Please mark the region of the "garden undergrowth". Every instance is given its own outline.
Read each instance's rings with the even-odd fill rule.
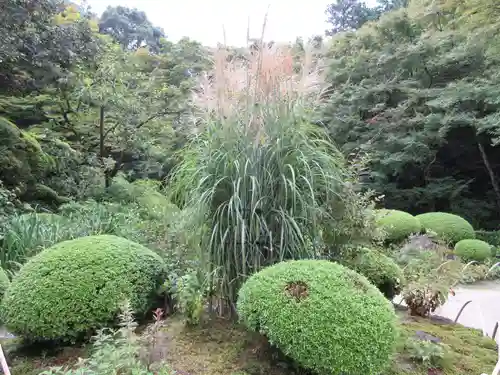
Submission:
[[[445,346],[445,354],[442,361],[443,369],[434,373],[444,375],[464,375],[479,374],[491,371],[494,367],[498,359],[498,356],[495,341],[490,338],[483,336],[481,331],[465,327],[458,324],[443,322],[439,323],[427,318],[423,318],[411,317],[404,320],[401,325],[401,335],[397,353],[391,371],[386,375],[429,375],[428,367],[416,363],[410,359],[410,354],[405,346],[406,341],[415,336],[417,332],[424,332],[441,340],[441,344]]]
[[[304,370],[296,370],[272,349],[262,337],[248,332],[243,328],[227,320],[215,318],[193,327],[186,327],[182,318],[169,317],[159,335],[158,343],[152,354],[155,361],[166,361],[180,375],[291,375],[304,375]],[[410,358],[411,354],[404,344],[419,331],[439,338],[446,348],[443,370],[434,374],[447,375],[461,375],[480,374],[493,368],[497,360],[496,342],[483,336],[480,331],[453,324],[438,322],[429,319],[405,317],[402,321],[398,351],[391,368],[383,375],[428,375],[428,367],[417,363]],[[67,348],[59,350],[56,355],[48,351],[43,351],[35,357],[28,357],[25,350],[13,350],[13,341],[2,341],[3,348],[7,351],[12,373],[18,375],[36,375],[52,366],[70,365],[76,362],[78,358],[86,355],[86,348]]]

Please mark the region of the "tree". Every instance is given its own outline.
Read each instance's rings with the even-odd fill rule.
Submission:
[[[377,0],[377,6],[370,8],[363,2],[359,0],[337,0],[337,2],[329,5],[325,13],[328,15],[328,21],[332,26],[332,28],[326,31],[326,35],[333,35],[340,32],[351,31],[357,30],[367,22],[379,19],[381,15],[387,12],[408,6],[410,0]]]
[[[71,164],[77,153],[58,139],[53,137],[47,138],[40,137],[33,125],[41,125],[53,118],[55,105],[60,99],[54,94],[71,81],[75,70],[92,68],[92,58],[100,49],[99,39],[94,36],[91,21],[85,13],[79,13],[73,5],[53,0],[32,1],[28,0],[8,0],[0,3],[0,30],[3,34],[0,56],[0,130],[2,134],[0,144],[3,161],[0,165],[0,179],[4,180],[5,186],[25,201],[35,201],[51,206],[65,202],[66,198],[53,189],[50,183],[54,175],[58,175],[60,180],[64,180],[61,168],[65,163]],[[44,110],[50,102],[52,106],[50,113]]]
[[[125,49],[110,36],[98,33],[98,24],[85,8],[48,1],[31,3],[27,0],[10,0],[1,8],[10,12],[1,14],[5,34],[15,47],[2,50],[0,63],[5,84],[0,90],[0,146],[1,150],[0,179],[24,201],[35,201],[46,206],[53,206],[65,201],[68,196],[83,198],[92,196],[110,184],[112,178],[121,170],[136,176],[163,178],[172,165],[174,150],[183,144],[184,129],[177,125],[180,116],[187,110],[194,77],[208,65],[207,52],[197,43],[187,39],[172,43],[162,39],[157,46],[156,54],[152,54],[149,46]]]
[[[379,12],[380,14],[384,13],[401,8],[406,8],[409,4],[409,0],[378,0],[378,4],[376,8]]]
[[[494,36],[499,26],[498,17],[492,16],[475,1],[444,0],[440,2],[413,0],[407,9],[400,9],[384,15],[375,23],[365,25],[352,35],[339,35],[333,38],[330,50],[330,97],[324,113],[324,120],[336,141],[346,154],[367,153],[371,160],[371,172],[366,184],[386,196],[384,202],[387,207],[418,213],[429,211],[451,211],[466,217],[477,225],[495,227],[500,209],[500,192],[498,187],[500,150],[496,145],[500,104],[498,100],[500,83],[497,67],[500,61],[500,48]],[[491,14],[496,9],[492,3]]]
[[[78,17],[68,24],[61,13],[76,13],[72,6],[65,6],[62,2],[54,0],[7,0],[0,3],[0,30],[2,37],[0,44],[0,92],[28,91],[56,83],[60,80],[64,80],[74,66],[88,64],[98,49],[98,42],[93,36],[89,21],[86,16],[78,13]]]
[[[331,29],[326,31],[326,35],[333,35],[340,32],[357,30],[369,20],[377,19],[378,15],[374,9],[367,7],[365,3],[358,0],[338,0],[337,3],[333,3],[327,6],[326,13],[328,17],[327,22],[331,24]]]
[[[161,47],[161,41],[165,36],[163,29],[154,26],[148,19],[145,12],[121,6],[115,7],[108,7],[101,17],[99,24],[99,33],[106,34],[112,36],[123,48],[127,49],[136,50],[141,47],[147,46],[151,52],[158,52]]]

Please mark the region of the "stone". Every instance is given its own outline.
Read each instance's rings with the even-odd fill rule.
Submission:
[[[441,339],[437,337],[423,331],[416,331],[415,334],[414,338],[421,341],[429,341],[434,343],[437,344],[441,342]]]
[[[405,245],[401,250],[403,252],[411,250],[436,250],[439,246],[431,237],[425,234],[420,234],[418,235],[414,235],[409,237],[408,241]]]

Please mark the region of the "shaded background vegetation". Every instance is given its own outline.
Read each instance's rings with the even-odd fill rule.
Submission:
[[[325,97],[324,108],[318,115],[318,124],[323,124],[346,156],[365,154],[370,163],[362,179],[365,185],[383,195],[382,205],[416,214],[429,211],[447,211],[462,215],[477,227],[496,229],[500,220],[499,153],[499,66],[500,50],[497,40],[499,5],[494,1],[381,1],[374,9],[357,0],[341,0],[327,7],[326,16],[331,24],[327,39],[317,37],[312,40],[316,54],[328,63],[329,92]],[[72,199],[101,198],[115,176],[122,173],[130,180],[147,177],[163,181],[179,160],[176,153],[196,126],[185,121],[191,106],[189,95],[197,76],[211,65],[212,51],[189,39],[170,43],[164,30],[151,24],[143,12],[123,7],[108,8],[100,18],[88,10],[64,1],[10,1],[2,2],[0,16],[3,39],[0,48],[0,179],[6,194],[19,205],[53,209]],[[308,44],[298,39],[294,46],[295,53],[302,54]],[[230,54],[245,59],[245,50],[233,48]]]

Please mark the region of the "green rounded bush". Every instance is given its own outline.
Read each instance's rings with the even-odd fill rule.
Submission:
[[[135,313],[145,313],[149,308],[158,288],[165,279],[165,265],[159,256],[143,246],[123,238],[109,235],[99,235],[79,238],[59,243],[39,253],[27,262],[13,280],[4,297],[1,310],[3,320],[10,331],[19,335],[36,340],[69,340],[78,338],[113,321],[122,303],[128,299]]]
[[[10,284],[10,281],[4,269],[0,268],[0,299],[3,298],[4,295]]]
[[[491,245],[483,241],[474,239],[466,239],[460,241],[456,243],[454,250],[455,250],[455,254],[459,256],[463,259],[469,261],[476,261],[481,262],[492,256],[492,252]]]
[[[345,265],[364,276],[382,292],[387,298],[391,300],[401,292],[401,288],[404,282],[404,273],[397,263],[391,258],[377,251],[364,248],[356,252],[356,254],[350,259],[345,262]]]
[[[475,239],[475,231],[471,224],[461,217],[453,214],[440,212],[433,212],[419,215],[417,217],[421,222],[423,229],[430,230],[435,233],[436,233],[439,239],[448,243],[454,244],[463,239]]]
[[[391,242],[403,240],[412,234],[421,232],[421,225],[418,219],[409,213],[397,210],[392,210],[382,209],[376,211],[376,220],[377,226],[383,230],[386,234],[386,240]]]
[[[339,264],[323,260],[301,260],[283,262],[264,269],[250,277],[240,289],[237,308],[241,321],[251,330],[259,331],[267,337],[269,341],[302,366],[321,375],[342,374],[378,374],[387,365],[393,352],[397,334],[395,313],[392,304],[363,276]]]

